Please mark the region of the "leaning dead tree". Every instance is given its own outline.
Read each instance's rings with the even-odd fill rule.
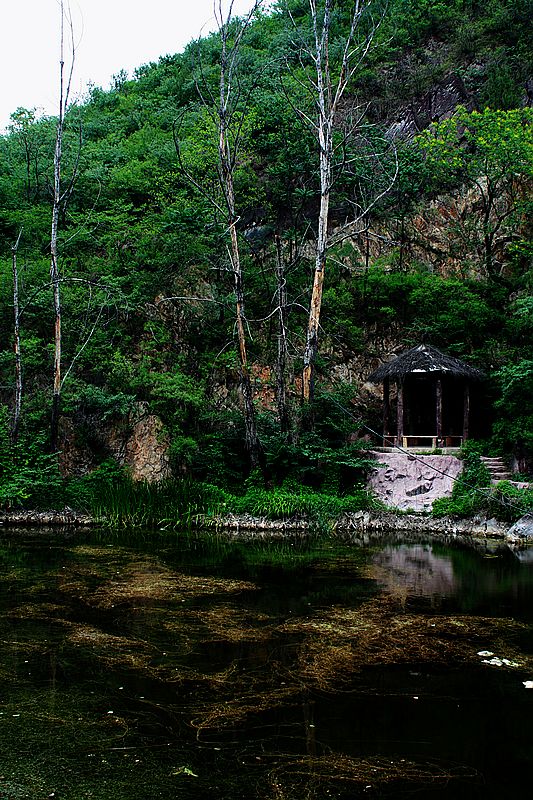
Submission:
[[[281,435],[290,436],[291,432],[291,422],[289,408],[286,375],[288,356],[287,310],[288,311],[286,266],[280,238],[277,234],[275,239],[276,249],[276,304],[278,321],[276,369],[276,399]]]
[[[61,327],[61,278],[58,260],[58,239],[60,214],[72,191],[76,172],[74,168],[70,181],[64,189],[62,182],[62,161],[65,118],[68,107],[74,64],[75,51],[72,21],[68,4],[66,9],[62,0],[60,4],[60,59],[59,82],[59,105],[56,129],[52,194],[52,213],[50,247],[50,280],[52,288],[54,321],[54,353],[50,445],[52,452],[56,452],[58,445],[59,421],[62,382],[61,375],[62,338]],[[65,77],[65,21],[69,29],[69,38],[71,46],[71,57],[67,75]]]
[[[219,220],[223,223],[227,238],[227,251],[234,284],[235,320],[240,372],[240,382],[245,430],[245,441],[252,469],[257,468],[261,461],[261,447],[257,431],[256,418],[247,349],[244,278],[241,253],[237,227],[239,220],[237,209],[235,186],[235,174],[238,164],[246,104],[246,92],[242,87],[239,72],[239,59],[242,42],[255,14],[265,0],[254,0],[249,13],[240,18],[233,16],[234,0],[214,0],[213,6],[220,44],[220,54],[217,90],[213,90],[205,75],[201,74],[197,84],[197,90],[203,107],[211,121],[216,137],[216,164],[217,190],[213,191],[196,178],[184,163],[179,137],[175,135],[176,149],[182,170],[188,179],[209,201],[216,211]]]
[[[19,284],[19,277],[17,261],[17,254],[22,232],[21,228],[17,239],[12,248],[12,267],[13,289],[14,331],[15,384],[15,389],[13,411],[11,427],[11,439],[13,443],[17,442],[19,429],[22,397],[22,361],[21,354],[20,321]]]
[[[371,47],[379,22],[374,22],[371,17],[372,0],[352,0],[348,27],[340,30],[338,20],[334,40],[334,48],[341,58],[332,56],[332,38],[335,10],[342,5],[344,14],[349,3],[342,4],[336,0],[309,0],[310,33],[302,31],[294,21],[288,8],[288,13],[293,21],[295,36],[294,44],[300,55],[298,72],[292,71],[293,79],[312,104],[306,108],[295,104],[286,90],[286,95],[295,112],[311,131],[318,145],[319,161],[319,184],[320,198],[316,230],[316,248],[312,290],[303,358],[302,397],[305,404],[313,398],[315,364],[318,353],[321,310],[327,253],[333,241],[330,235],[330,202],[337,169],[345,169],[350,159],[347,155],[349,141],[355,139],[364,119],[364,110],[354,109],[347,115],[344,106],[349,85]],[[355,203],[351,224],[368,214],[369,206],[363,208],[361,203]],[[342,113],[344,125],[340,125]]]

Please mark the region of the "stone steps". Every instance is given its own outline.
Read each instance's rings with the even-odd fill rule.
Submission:
[[[482,462],[487,468],[491,476],[492,482],[496,483],[500,481],[512,479],[512,475],[505,463],[501,458],[491,457],[486,457],[482,456],[481,458]]]

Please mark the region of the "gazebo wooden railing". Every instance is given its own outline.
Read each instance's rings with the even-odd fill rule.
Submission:
[[[445,354],[433,347],[424,344],[411,349],[383,364],[369,377],[369,381],[383,383],[383,446],[397,445],[406,449],[419,447],[435,449],[437,448],[460,447],[469,435],[470,419],[470,382],[483,378],[483,373],[459,360]],[[425,385],[430,387],[435,404],[433,413],[425,413],[421,419],[426,421],[419,434],[413,422],[406,433],[406,397],[405,390],[406,386],[414,386],[413,381],[423,381]],[[456,397],[458,391],[462,393],[462,420],[455,411],[455,424],[445,424],[445,386],[452,389]],[[396,398],[396,433],[391,437],[390,380],[395,381],[397,387]],[[428,433],[427,429],[434,426],[434,432]],[[462,430],[460,435],[455,431]]]

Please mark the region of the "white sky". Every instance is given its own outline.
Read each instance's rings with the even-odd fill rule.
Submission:
[[[136,67],[158,60],[159,56],[181,52],[188,42],[214,29],[213,0],[70,0],[76,43],[76,53],[73,89],[76,96],[83,96],[88,82],[105,89],[109,87],[112,76],[124,69],[131,75]],[[3,34],[0,46],[0,74],[2,78],[0,93],[0,132],[9,124],[9,116],[17,107],[36,108],[42,113],[55,114],[57,110],[59,59],[60,8],[58,0],[0,0]],[[242,14],[250,9],[253,0],[234,0],[234,12]]]

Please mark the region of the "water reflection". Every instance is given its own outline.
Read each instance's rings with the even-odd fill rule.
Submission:
[[[377,539],[373,539],[372,574],[389,594],[401,599],[409,607],[420,609],[426,604],[430,608],[448,612],[454,611],[501,616],[513,616],[520,619],[533,620],[533,551],[527,550],[513,552],[507,548],[496,550],[473,549],[462,543],[453,547],[434,541],[421,542],[391,543],[389,535],[379,546]]]
[[[533,677],[533,629],[529,621],[533,570],[508,554],[495,557],[431,542],[381,542],[365,548],[329,539],[275,543],[235,541],[213,536],[111,540],[95,533],[67,540],[43,536],[4,538],[0,550],[3,581],[0,585],[0,799],[56,797],[66,800],[167,800],[172,797],[206,800],[322,800],[326,798],[403,797],[406,791],[443,800],[494,798],[517,785],[533,766],[525,724],[533,712],[533,692],[525,691],[523,681]],[[504,655],[520,667],[496,669],[481,663],[480,649]]]
[[[373,557],[373,563],[376,567],[376,576],[389,591],[422,596],[445,595],[454,595],[457,591],[457,582],[451,557],[435,553],[432,545],[417,544],[413,545],[387,546]]]

